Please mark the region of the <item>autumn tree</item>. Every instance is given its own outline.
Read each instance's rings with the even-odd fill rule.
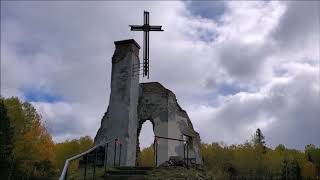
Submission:
[[[320,177],[320,147],[318,148],[316,148],[316,146],[312,144],[310,144],[305,147],[305,154],[308,161],[313,163],[315,165],[318,177],[319,175]]]
[[[12,128],[12,133],[6,134],[7,138],[13,140],[7,141],[0,141],[8,146],[9,146],[12,141],[12,148],[11,157],[9,178],[14,179],[19,179],[23,177],[40,176],[48,176],[52,173],[54,173],[54,143],[49,133],[48,133],[41,117],[34,107],[30,103],[26,102],[21,102],[16,96],[11,98],[1,98],[1,101],[5,108],[1,108],[1,114],[5,114],[3,109],[7,110],[7,119],[1,117],[1,122],[6,122],[9,118],[10,125]]]
[[[148,166],[150,167],[155,165],[154,151],[154,147],[152,143],[149,147],[142,149],[142,151],[140,153],[138,161],[139,166]]]
[[[283,144],[279,144],[275,149],[275,151],[282,152],[283,152],[287,149],[286,148]]]
[[[39,116],[35,119],[32,124],[31,129],[25,133],[17,139],[17,143],[15,149],[15,160],[19,163],[18,167],[24,170],[24,173],[28,176],[49,176],[55,173],[54,167],[55,163],[54,143],[49,133],[48,133]]]
[[[302,177],[304,177],[306,179],[316,179],[317,174],[317,170],[315,165],[311,162],[306,162],[308,163],[303,164],[301,172]]]
[[[68,140],[65,141],[60,143],[57,143],[55,147],[55,155],[56,159],[55,160],[57,164],[58,169],[60,170],[62,169],[64,165],[66,160],[71,157],[83,152],[89,149],[93,146],[93,140],[89,136],[85,136],[78,139]],[[78,167],[78,161],[74,161],[69,169],[71,171],[73,171],[77,169]]]

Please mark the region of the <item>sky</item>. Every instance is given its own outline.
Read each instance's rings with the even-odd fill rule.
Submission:
[[[320,10],[320,2],[314,1],[199,1],[151,1],[136,2],[94,1],[52,1],[48,2],[32,1],[1,1],[1,96],[8,97],[15,96],[32,103],[43,117],[46,125],[55,142],[87,135],[94,137],[100,125],[101,119],[107,108],[109,100],[111,71],[111,58],[115,48],[113,42],[133,38],[142,46],[142,33],[130,31],[128,25],[143,23],[143,10],[150,11],[150,24],[163,26],[164,32],[150,32],[150,79],[140,79],[141,82],[159,82],[176,94],[178,102],[187,112],[196,131],[200,132],[201,140],[206,143],[223,141],[227,144],[239,144],[251,139],[256,129],[260,128],[264,134],[268,146],[274,147],[281,143],[290,148],[304,149],[305,145],[310,144],[320,145],[320,40],[319,36]],[[143,148],[153,141],[151,123],[145,123],[143,127],[140,140]]]

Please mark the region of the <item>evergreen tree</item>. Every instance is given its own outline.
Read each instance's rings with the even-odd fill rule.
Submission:
[[[315,145],[311,144],[309,144],[305,146],[305,154],[308,161],[313,162],[314,162],[314,159],[312,157],[312,152],[316,149]]]
[[[281,179],[286,180],[296,180],[301,179],[301,177],[300,168],[297,160],[295,159],[292,160],[284,159],[281,172]]]
[[[266,153],[266,149],[265,138],[261,130],[258,128],[255,133],[253,137],[253,144],[256,149],[260,150],[264,153]]]
[[[256,132],[254,138],[254,144],[255,146],[260,145],[265,146],[265,138],[263,134],[259,128],[256,130]]]
[[[0,99],[0,177],[8,177],[11,165],[11,161],[13,146],[13,129],[11,125],[10,120],[8,116],[7,111],[2,99]]]

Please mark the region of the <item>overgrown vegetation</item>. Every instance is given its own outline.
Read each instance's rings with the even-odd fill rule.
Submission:
[[[0,98],[0,112],[1,118],[0,125],[0,179],[26,179],[34,177],[58,177],[66,159],[90,148],[93,144],[92,139],[88,136],[55,144],[47,130],[40,115],[30,103],[22,102],[17,98]],[[272,179],[316,179],[320,174],[320,147],[311,144],[306,146],[304,151],[289,149],[281,144],[273,149],[267,147],[264,136],[259,128],[250,140],[242,144],[228,146],[222,143],[201,144],[201,149],[204,162],[205,172],[215,179],[227,179],[231,178],[246,179]],[[142,150],[139,161],[141,166],[154,166],[154,160],[153,145]],[[193,170],[178,169],[176,175],[182,178],[186,177],[201,176],[197,171],[193,172]],[[163,169],[157,169],[152,172],[150,177],[157,179],[157,175],[169,178],[170,174]],[[70,178],[78,168],[77,160],[69,168]],[[75,173],[72,179],[76,179],[77,175],[81,176],[81,173]]]

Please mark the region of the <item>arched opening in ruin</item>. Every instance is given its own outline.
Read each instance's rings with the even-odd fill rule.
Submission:
[[[154,166],[155,162],[154,151],[154,135],[155,137],[154,130],[154,122],[151,120],[141,120],[138,126],[137,133],[137,151],[136,166],[150,167]]]

